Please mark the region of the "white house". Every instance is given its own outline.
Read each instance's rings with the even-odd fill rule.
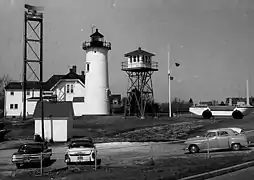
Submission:
[[[85,103],[85,76],[83,71],[81,75],[76,74],[76,66],[73,66],[69,73],[59,79],[59,81],[49,90],[52,91],[57,97],[57,101],[72,101],[73,103],[74,112],[75,116],[80,116],[84,115]]]
[[[8,117],[13,117],[13,116],[17,117],[18,116],[22,116],[23,112],[23,96],[22,83],[20,82],[10,82],[5,88],[5,108],[4,115]],[[38,82],[28,82],[27,85],[27,89],[26,94],[27,98],[26,103],[27,101],[27,115],[31,115],[32,116],[34,112],[34,107],[36,103],[37,102],[31,101],[29,101],[29,99],[35,97],[39,97],[39,88],[40,86]]]
[[[61,101],[63,102],[45,102],[43,103],[44,111],[44,137],[47,141],[52,140],[54,141],[52,142],[65,142],[72,137],[73,122],[74,114],[72,103],[72,102]],[[34,114],[35,128],[35,134],[40,135],[42,138],[42,128],[41,113],[42,113],[41,109],[41,104],[39,101],[36,106]]]
[[[76,72],[76,66],[73,66],[70,70],[67,75],[54,75],[46,82],[43,85],[44,93],[43,91],[44,100],[50,99],[56,95],[57,101],[69,101],[73,102],[74,111],[76,116],[80,116],[84,114],[85,94],[84,96],[85,88],[85,76],[83,70],[80,76]],[[4,115],[7,117],[18,117],[23,115],[23,97],[22,82],[10,82],[5,88],[5,108]],[[33,116],[35,107],[39,99],[40,93],[40,86],[39,82],[31,82],[27,81],[27,94],[26,105],[27,115]]]

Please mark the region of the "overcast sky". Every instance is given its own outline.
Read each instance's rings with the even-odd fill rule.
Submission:
[[[153,75],[153,82],[156,101],[167,102],[168,95],[167,74],[167,45],[171,43],[171,62],[178,62],[182,65],[178,68],[172,66],[172,75],[176,78],[172,81],[172,97],[178,97],[185,100],[191,98],[195,101],[204,100],[224,100],[229,96],[245,96],[246,78],[250,83],[250,94],[254,95],[254,18],[254,0],[249,0],[0,0],[0,76],[6,74],[10,75],[12,79],[22,81],[21,77],[23,62],[23,45],[22,41],[24,9],[24,3],[44,6],[44,77],[45,81],[54,74],[67,74],[69,66],[76,65],[79,72],[84,69],[85,52],[80,48],[82,41],[88,40],[91,33],[91,25],[95,24],[106,40],[112,42],[112,49],[109,53],[109,67],[110,87],[113,93],[120,93],[125,95],[128,79],[125,73],[121,71],[121,62],[125,60],[123,55],[136,49],[140,46],[143,49],[155,54],[154,60],[159,61],[159,71]]]

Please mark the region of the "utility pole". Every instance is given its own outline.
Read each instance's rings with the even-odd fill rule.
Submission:
[[[171,47],[169,43],[168,50],[168,99],[169,113],[169,117],[172,117],[171,102],[171,76],[170,72],[171,74],[170,69],[170,51]]]

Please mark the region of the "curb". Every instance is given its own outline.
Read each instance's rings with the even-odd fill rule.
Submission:
[[[159,142],[153,141],[143,142],[135,141],[129,143],[151,143],[166,144],[173,144],[182,143],[186,141],[187,140],[181,140],[175,139],[177,140],[163,141],[164,142],[157,141]],[[22,143],[15,143],[17,144],[8,145],[10,146],[6,145],[5,147],[1,147],[1,143],[0,146],[0,151],[3,150],[5,150],[18,149],[21,144],[24,144]],[[49,146],[52,147],[58,147],[61,145],[52,145],[54,146]],[[102,143],[95,143],[96,145],[100,144],[104,144]],[[125,148],[125,146],[121,147],[120,145],[120,148]],[[126,142],[128,141],[124,141],[122,142]]]
[[[204,173],[191,176],[180,179],[181,180],[202,180],[215,177],[218,176],[229,173],[243,169],[253,166],[254,166],[254,161],[250,161],[245,163],[244,163],[229,167],[221,169],[208,172]]]

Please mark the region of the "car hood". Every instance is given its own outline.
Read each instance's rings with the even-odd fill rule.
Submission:
[[[67,153],[72,154],[80,153],[89,154],[93,151],[94,151],[94,148],[69,148],[71,149],[67,149]]]

